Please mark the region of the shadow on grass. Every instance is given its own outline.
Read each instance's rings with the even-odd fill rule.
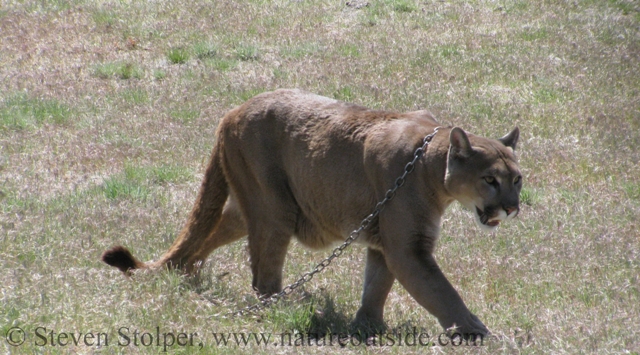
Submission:
[[[325,290],[318,290],[312,293],[306,291],[302,287],[274,305],[255,314],[248,315],[249,318],[259,319],[275,331],[282,343],[294,346],[312,345],[361,346],[391,346],[405,344],[414,344],[418,341],[433,344],[442,331],[438,329],[427,329],[414,320],[408,319],[389,327],[385,324],[375,323],[354,323],[354,316],[345,310],[345,306],[341,304],[339,297]],[[221,308],[231,308],[230,312],[234,312],[257,302],[257,298],[249,300],[238,294],[237,290],[226,283],[227,272],[216,274],[206,267],[196,275],[182,278],[182,283],[187,289],[200,295],[204,299]]]
[[[320,338],[331,333],[346,333],[351,331],[351,318],[338,309],[332,296],[323,291],[318,295],[312,296],[311,304],[316,304],[314,311],[311,315],[308,329],[303,330],[311,334],[317,334]]]
[[[261,312],[263,318],[276,325],[284,331],[304,334],[310,337],[323,337],[333,334],[370,334],[374,332],[380,332],[386,329],[383,325],[363,324],[354,325],[352,316],[346,314],[336,302],[334,296],[323,290],[314,293],[310,293],[303,290],[297,290],[287,298]],[[237,309],[243,309],[245,301],[233,297],[233,291],[223,284],[228,273],[215,274],[206,269],[183,279],[188,288],[214,304],[219,305],[221,299],[229,300],[234,299],[238,302]]]

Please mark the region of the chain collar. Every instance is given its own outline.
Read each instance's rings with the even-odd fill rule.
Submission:
[[[377,203],[372,213],[365,217],[358,228],[352,231],[343,243],[334,249],[330,255],[319,263],[314,269],[306,273],[293,283],[286,286],[279,292],[270,296],[264,296],[259,298],[260,303],[255,304],[231,313],[231,316],[240,316],[261,311],[277,303],[290,294],[297,288],[311,280],[315,274],[322,272],[335,259],[343,254],[344,250],[348,247],[359,237],[361,232],[368,228],[374,220],[380,213],[388,202],[393,199],[398,189],[405,184],[407,176],[415,169],[415,165],[419,159],[423,156],[427,149],[428,145],[441,127],[438,125],[430,135],[425,136],[420,147],[415,150],[412,160],[406,164],[402,175],[396,179],[393,187],[386,191],[383,199]]]

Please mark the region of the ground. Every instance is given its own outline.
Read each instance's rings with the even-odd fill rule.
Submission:
[[[175,272],[139,273],[128,279],[99,261],[102,250],[123,243],[144,261],[156,258],[171,244],[191,208],[214,138],[217,121],[226,111],[260,92],[288,86],[372,107],[400,110],[430,109],[442,123],[456,125],[476,134],[497,138],[518,125],[521,131],[518,154],[525,179],[518,218],[489,236],[476,229],[471,214],[454,205],[446,214],[435,256],[468,305],[496,335],[473,352],[533,354],[562,353],[639,353],[640,285],[640,66],[640,4],[629,0],[533,1],[424,1],[402,0],[360,1],[183,1],[0,0],[0,324],[0,351],[19,353],[158,353],[173,338],[166,351],[216,353],[293,353],[301,350],[286,342],[306,344],[302,350],[309,353],[392,353],[453,351],[454,345],[438,343],[439,325],[396,283],[386,305],[386,319],[395,343],[365,346],[350,338],[347,346],[320,344],[299,334],[330,332],[345,334],[358,306],[362,283],[364,248],[356,246],[284,302],[256,317],[226,318],[227,313],[255,302],[244,240],[213,253],[198,278],[186,278]],[[329,253],[308,251],[294,243],[285,266],[285,282],[292,282]],[[272,335],[268,344],[225,344],[219,338],[227,333]],[[411,347],[406,341],[414,331],[429,335],[433,345]],[[20,338],[19,327],[27,339],[17,348],[9,343]]]

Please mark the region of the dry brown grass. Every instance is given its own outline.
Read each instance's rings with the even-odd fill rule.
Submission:
[[[487,237],[475,229],[469,215],[455,206],[448,212],[436,255],[445,272],[471,308],[498,336],[475,353],[640,353],[637,324],[640,315],[640,223],[640,7],[629,0],[589,1],[371,1],[365,8],[327,1],[227,1],[117,2],[48,0],[44,1],[0,1],[0,269],[0,335],[18,325],[30,334],[26,344],[15,348],[1,340],[0,351],[19,353],[157,353],[158,347],[103,347],[34,345],[37,326],[60,332],[109,332],[114,340],[119,326],[146,330],[200,332],[207,353],[243,353],[250,349],[240,346],[215,347],[211,332],[279,333],[327,328],[344,332],[360,301],[363,248],[355,247],[286,303],[259,318],[221,319],[220,315],[254,301],[243,241],[212,253],[201,279],[187,280],[173,273],[137,273],[131,282],[98,261],[101,251],[115,244],[125,244],[143,259],[157,258],[171,243],[191,206],[212,141],[217,120],[229,109],[257,93],[281,87],[296,87],[373,107],[405,110],[430,107],[444,124],[453,123],[475,133],[496,137],[518,124],[522,133],[519,154],[525,178],[522,212],[516,221]],[[387,302],[386,319],[392,329],[405,332],[415,326],[438,334],[437,322],[396,284]],[[408,347],[251,347],[252,352],[366,353],[447,352],[453,347],[412,348]],[[325,255],[293,246],[285,270],[289,281],[310,268]],[[168,352],[197,352],[197,347],[171,347]],[[325,316],[311,317],[310,306]],[[180,50],[179,61],[170,53]]]

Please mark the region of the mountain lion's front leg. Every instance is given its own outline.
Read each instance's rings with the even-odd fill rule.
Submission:
[[[446,329],[456,326],[455,332],[462,334],[465,338],[488,334],[488,329],[477,317],[470,312],[457,292],[443,274],[432,255],[421,250],[418,245],[399,245],[385,252],[386,261],[389,268],[394,275],[415,300],[424,307],[432,314],[437,317],[440,324]]]

